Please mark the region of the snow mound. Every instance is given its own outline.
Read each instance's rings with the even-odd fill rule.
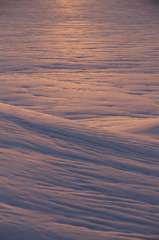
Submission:
[[[1,211],[1,239],[14,239],[19,240],[38,239],[42,240],[51,239],[99,239],[155,239],[158,233],[159,193],[158,195],[159,181],[159,166],[157,162],[159,154],[159,146],[158,141],[150,138],[145,139],[137,137],[133,134],[128,134],[116,132],[109,129],[94,128],[78,124],[73,121],[6,104],[0,104],[1,124],[1,138],[0,142],[1,146],[0,152],[1,156],[1,201],[0,205]]]

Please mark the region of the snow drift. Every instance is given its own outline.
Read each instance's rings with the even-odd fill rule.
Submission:
[[[0,101],[0,240],[136,240],[152,240],[159,239],[159,67],[159,16],[159,7],[155,1],[143,0],[134,1],[118,0],[34,0],[8,1],[0,1]]]
[[[4,104],[0,104],[1,120],[1,205],[2,217],[1,228],[1,238],[4,239],[42,239],[51,239],[51,235],[56,239],[85,239],[89,237],[91,239],[146,239],[151,239],[153,235],[158,235],[158,209],[159,196],[158,192],[159,184],[159,168],[158,164],[159,148],[159,141],[151,138],[144,139],[144,135],[130,134],[123,134],[106,129],[102,129],[87,127],[62,118],[40,113],[20,107]]]

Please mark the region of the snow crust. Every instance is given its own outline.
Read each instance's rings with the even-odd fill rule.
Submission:
[[[157,1],[119,1],[87,1],[83,0],[77,1],[20,1],[0,2],[1,26],[0,59],[1,63],[0,88],[0,190],[0,240],[125,240],[151,240],[159,239],[159,68],[158,64],[159,36],[159,6]]]

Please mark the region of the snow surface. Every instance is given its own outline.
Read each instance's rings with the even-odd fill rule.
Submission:
[[[63,0],[25,1],[0,1],[0,28],[0,60],[1,64],[0,87],[0,164],[0,240],[125,240],[151,240],[159,239],[159,68],[158,64],[159,60],[159,5],[157,1],[141,1],[75,0]]]

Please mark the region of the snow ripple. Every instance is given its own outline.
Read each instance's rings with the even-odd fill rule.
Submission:
[[[144,139],[144,135],[136,135],[139,133],[121,133],[106,129],[94,128],[78,124],[73,121],[23,108],[6,104],[0,104],[2,135],[0,142],[1,146],[1,192],[2,196],[0,205],[2,213],[1,217],[2,221],[1,226],[1,239],[8,239],[13,235],[15,240],[26,239],[48,239],[52,236],[56,239],[98,239],[156,239],[158,233],[159,199],[159,168],[158,164],[159,148],[159,140],[150,138]]]

